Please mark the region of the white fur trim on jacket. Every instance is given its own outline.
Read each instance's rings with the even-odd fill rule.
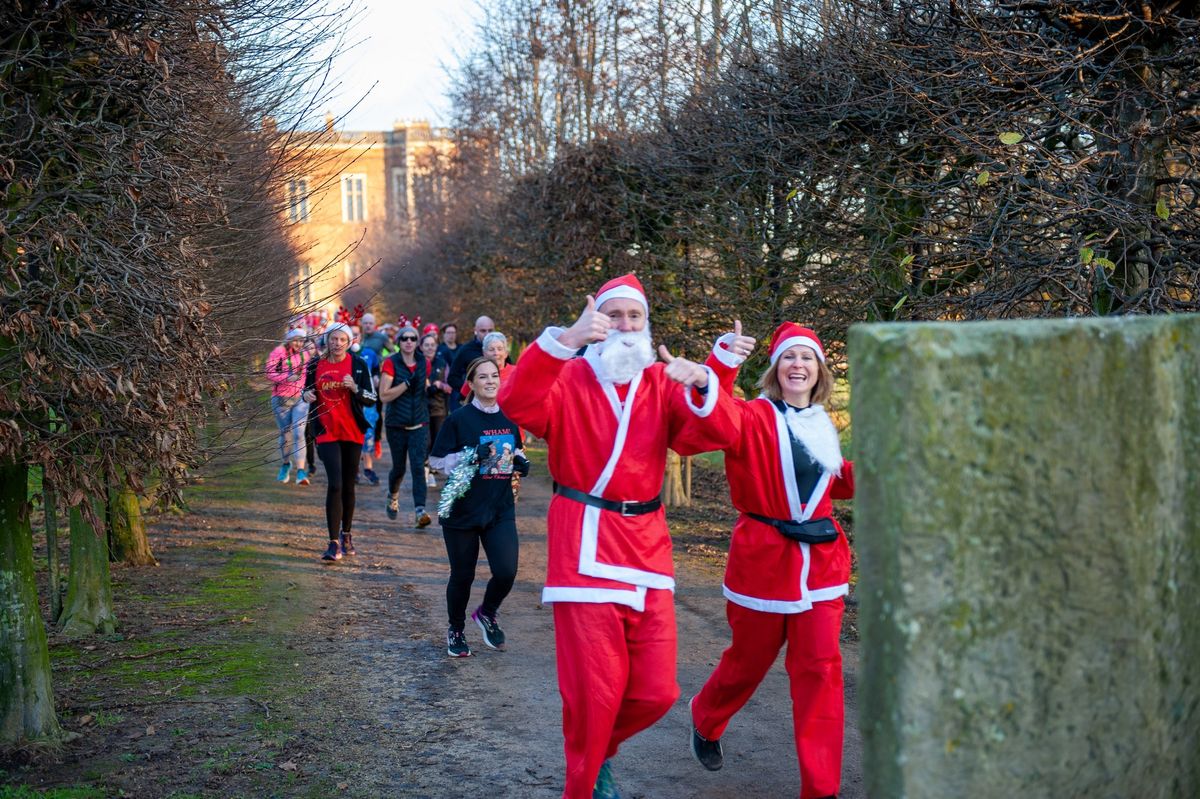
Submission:
[[[561,344],[558,340],[566,328],[554,326],[546,328],[536,341],[539,347],[548,354],[561,360],[568,360],[576,355],[577,350]]]
[[[722,344],[731,345],[735,338],[734,333],[727,333],[718,338],[714,344],[712,351],[715,357],[725,366],[731,368],[738,368],[745,360],[745,358],[736,354],[730,349],[721,346]]]
[[[723,593],[726,598],[737,605],[762,612],[789,614],[805,612],[811,609],[816,602],[833,600],[848,594],[848,583],[807,592],[806,598],[794,601],[762,599],[736,593],[723,584]]]
[[[584,587],[544,586],[542,594],[542,604],[552,604],[556,602],[607,603],[626,605],[639,612],[644,611],[647,588],[639,585],[628,590]]]
[[[708,373],[707,391],[704,395],[704,402],[698,406],[692,402],[692,389],[684,387],[686,405],[700,418],[706,418],[711,414],[716,405],[720,388],[719,383],[714,371],[705,364],[703,367]]]
[[[590,505],[584,507],[581,530],[581,542],[578,572],[583,575],[623,582],[635,586],[674,590],[675,580],[667,575],[597,561],[597,555],[601,509]],[[602,496],[620,460],[627,439],[632,412],[644,372],[640,372],[630,383],[625,402],[620,404],[612,384],[601,382],[602,387],[609,399],[618,417],[618,425],[612,451],[604,468],[589,492],[595,496]]]

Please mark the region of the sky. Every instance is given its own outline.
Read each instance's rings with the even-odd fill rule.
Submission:
[[[444,66],[455,63],[455,53],[467,50],[474,32],[474,20],[478,13],[478,0],[357,0],[361,12],[347,35],[348,49],[334,61],[332,75],[338,86],[330,100],[316,111],[316,117],[306,126],[319,127],[326,110],[343,119],[336,124],[341,130],[390,130],[397,119],[427,119],[436,126],[449,123],[449,105],[445,97],[448,81]],[[356,107],[350,108],[365,94],[365,98]],[[339,0],[329,0],[330,5],[340,5]]]

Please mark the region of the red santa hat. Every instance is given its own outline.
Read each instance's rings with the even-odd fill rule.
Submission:
[[[595,298],[596,309],[600,309],[606,301],[619,298],[633,299],[641,304],[644,311],[648,317],[648,304],[642,284],[634,273],[630,273],[623,276],[610,280],[601,287]]]
[[[438,335],[439,331],[437,324],[430,322],[423,327],[421,331],[421,335],[423,336],[431,334]]]
[[[825,363],[825,356],[821,342],[815,332],[810,329],[791,322],[783,322],[775,331],[772,337],[770,347],[770,362],[773,366],[785,351],[796,345],[800,345],[808,347],[814,351],[821,362]]]

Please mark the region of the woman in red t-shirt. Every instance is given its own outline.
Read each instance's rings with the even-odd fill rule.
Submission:
[[[367,363],[349,351],[352,339],[351,332],[344,324],[336,323],[328,328],[325,335],[327,349],[325,355],[310,364],[306,377],[304,399],[310,403],[310,424],[313,428],[317,454],[325,469],[328,479],[326,509],[329,543],[322,559],[335,562],[345,555],[355,555],[351,527],[355,503],[355,482],[366,430],[369,426],[362,408],[375,405],[376,398]]]

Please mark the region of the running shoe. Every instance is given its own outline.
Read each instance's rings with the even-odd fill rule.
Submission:
[[[351,533],[346,532],[342,532],[340,536],[341,544],[341,552],[347,556],[353,556],[357,554],[353,544]]]
[[[500,650],[505,649],[505,635],[494,617],[486,615],[480,605],[470,616],[482,631],[484,643],[490,648]]]
[[[389,519],[396,519],[398,516],[398,494],[393,494],[389,493],[387,499],[386,512]]]
[[[691,727],[690,742],[690,749],[693,756],[704,768],[710,771],[716,771],[721,769],[723,765],[723,751],[719,738],[710,740],[701,735],[693,723]],[[695,700],[694,696],[689,702],[689,711],[691,711]]]
[[[380,480],[376,472],[372,469],[364,468],[363,473],[371,485],[376,486],[380,484]]]
[[[620,791],[616,784],[612,771],[610,760],[605,760],[602,765],[593,789],[593,799],[621,799]]]
[[[692,727],[690,740],[693,757],[706,769],[710,771],[716,771],[721,769],[723,765],[723,753],[721,744],[719,739],[711,740],[702,736],[695,727]]]
[[[339,548],[338,540],[330,540],[326,550],[322,556],[322,560],[329,561],[336,561],[342,559],[342,554]]]
[[[415,523],[417,528],[423,528],[430,525],[432,521],[430,515],[426,512],[424,508],[417,508],[415,515]]]
[[[311,484],[306,470],[298,468],[296,476],[296,484],[300,486],[307,486]]]
[[[290,464],[284,464],[280,469],[276,480],[281,483],[286,483],[289,481],[290,473]]]
[[[460,630],[455,630],[451,628],[447,632],[447,652],[450,657],[467,657],[471,656],[471,651],[465,637],[465,633]]]

